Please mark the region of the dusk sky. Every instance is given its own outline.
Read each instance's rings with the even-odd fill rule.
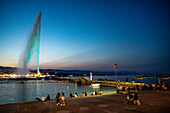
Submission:
[[[104,71],[114,71],[113,64],[118,64],[118,70],[123,71],[149,72],[164,73],[170,73],[170,4],[170,0],[36,0],[0,0],[0,66],[11,66],[18,67],[19,61],[19,57],[25,48],[29,36],[33,28],[34,22],[40,11],[42,12],[40,43],[40,68],[47,69],[47,68],[54,69],[66,69],[70,70],[74,69],[81,70]]]

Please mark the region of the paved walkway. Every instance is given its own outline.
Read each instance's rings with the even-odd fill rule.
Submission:
[[[139,97],[140,95],[139,100],[140,98],[142,106],[132,105],[127,105],[126,96],[127,95],[121,94],[115,94],[99,96],[94,96],[78,98],[71,98],[66,99],[66,106],[59,106],[55,105],[55,100],[52,100],[44,102],[31,102],[14,104],[0,105],[0,113],[170,113],[170,92],[168,91],[157,91],[150,90],[146,91],[141,91]]]

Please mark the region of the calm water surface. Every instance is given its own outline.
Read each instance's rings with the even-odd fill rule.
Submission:
[[[37,99],[35,98],[40,98],[44,95],[46,98],[48,94],[49,94],[52,99],[55,99],[57,92],[61,92],[60,93],[64,92],[66,97],[69,97],[70,93],[78,93],[78,96],[80,96],[83,94],[81,93],[86,91],[89,96],[93,90],[97,91],[101,91],[104,93],[102,94],[111,93],[115,93],[116,91],[117,90],[111,87],[107,87],[93,88],[87,85],[83,86],[79,86],[75,83],[46,83],[28,84],[19,84],[13,83],[15,84],[0,84],[0,104],[15,103],[19,102],[34,101]]]
[[[89,85],[83,86],[79,86],[75,83],[46,83],[28,84],[15,84],[17,83],[11,84],[3,84],[1,83],[0,86],[0,104],[14,103],[18,102],[35,101],[36,98],[40,98],[44,95],[46,98],[48,94],[49,94],[52,99],[54,99],[58,91],[59,92],[61,93],[64,92],[66,97],[69,97],[70,93],[78,93],[79,96],[81,96],[83,91],[84,92],[86,91],[89,96],[93,90],[97,91],[101,91],[106,94],[107,93],[115,93],[116,91],[117,90],[111,87],[106,87],[94,88],[87,86]],[[141,77],[139,76],[130,76],[126,75],[128,76],[117,76],[117,80],[120,80],[121,82],[125,82],[126,77],[129,77],[129,81],[132,81],[132,77],[134,77],[135,82],[150,83],[156,83],[159,81],[157,80],[163,77],[159,77],[151,78],[147,77],[146,79],[136,79]],[[93,80],[96,80],[100,78],[107,79],[114,79],[115,81],[115,76],[93,76]],[[75,79],[78,77],[64,77],[66,78],[70,78]],[[169,80],[168,78],[167,83],[170,84],[170,79]],[[0,81],[0,82],[4,82],[6,81]],[[10,82],[9,80],[8,82]],[[13,82],[12,80],[11,82]]]

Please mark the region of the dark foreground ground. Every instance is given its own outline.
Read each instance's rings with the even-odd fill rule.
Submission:
[[[66,106],[58,106],[55,104],[55,100],[52,100],[44,102],[32,102],[13,104],[0,105],[0,113],[170,113],[170,91],[160,91],[146,90],[144,91],[140,91],[139,99],[141,100],[141,106],[133,105],[127,105],[126,96],[127,95],[121,94],[115,94],[98,96],[94,96],[77,98],[67,98],[66,101]]]

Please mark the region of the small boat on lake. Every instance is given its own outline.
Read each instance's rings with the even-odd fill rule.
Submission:
[[[101,85],[99,84],[91,84],[92,87],[99,87]]]

